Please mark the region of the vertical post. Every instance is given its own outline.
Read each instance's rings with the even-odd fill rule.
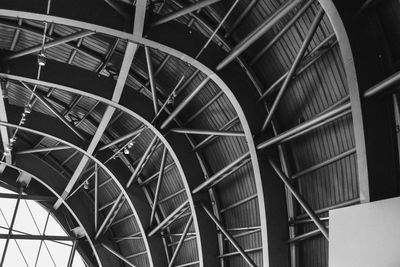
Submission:
[[[73,262],[76,250],[77,244],[77,240],[76,238],[73,242],[72,249],[71,247],[71,252],[69,258],[67,267],[72,267]]]
[[[95,194],[94,208],[94,221],[95,231],[99,230],[98,229],[98,166],[96,162],[95,165],[95,181],[94,190]]]
[[[158,199],[159,194],[163,178],[164,171],[167,154],[167,149],[168,148],[164,147],[163,153],[161,161],[159,174],[156,188],[154,196],[154,199],[151,213],[150,220],[150,227],[152,224],[154,219],[155,211],[157,205]]]
[[[36,258],[35,263],[34,267],[35,266],[36,267],[38,262],[41,250],[42,244],[43,246],[44,239],[41,239],[39,247]],[[42,235],[44,238],[45,234],[47,227],[51,212],[51,210],[49,210],[48,216],[47,216],[45,224]],[[40,235],[40,232],[39,233]]]
[[[184,229],[183,234],[182,234],[174,252],[174,253],[169,263],[168,267],[172,267],[175,261],[177,254],[178,256],[179,251],[182,246],[185,239],[189,230],[193,220],[193,216],[190,216],[190,217]]]
[[[269,158],[269,163],[274,170],[278,175],[285,185],[296,199],[312,220],[325,237],[329,242],[329,234],[327,229],[324,225],[319,218],[299,193],[295,189],[291,183],[289,179],[279,168],[276,164],[275,162],[270,159]]]
[[[233,238],[224,228],[217,218],[206,208],[204,204],[202,204],[202,207],[207,214],[212,220],[220,230],[231,243],[239,253],[250,266],[255,267],[256,267],[255,263],[252,260],[240,246]]]
[[[8,247],[11,235],[13,230],[12,231],[15,222],[19,206],[22,194],[24,189],[24,185],[21,184],[19,191],[18,199],[17,199],[13,215],[12,220],[9,227],[8,236],[5,243],[1,260],[0,265],[0,267],[3,267],[4,262]]]

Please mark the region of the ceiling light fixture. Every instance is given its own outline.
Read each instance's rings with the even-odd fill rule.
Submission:
[[[45,67],[46,63],[47,60],[43,50],[38,54],[37,58],[38,62],[38,65],[43,67],[44,65]]]

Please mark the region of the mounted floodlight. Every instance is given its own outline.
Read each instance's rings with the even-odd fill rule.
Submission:
[[[125,148],[124,149],[124,154],[128,155],[130,153],[129,149]]]
[[[29,104],[25,106],[24,111],[25,114],[30,114],[32,109],[32,105],[30,104]]]
[[[46,64],[46,60],[47,60],[45,55],[43,51],[39,53],[37,57],[39,67],[40,66],[45,66]]]
[[[83,186],[85,190],[88,190],[89,188],[89,181],[87,180],[85,181]]]

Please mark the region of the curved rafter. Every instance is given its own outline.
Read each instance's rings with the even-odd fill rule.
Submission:
[[[75,41],[64,45],[72,49],[67,63],[71,64],[80,52],[99,62],[96,71],[117,79],[117,85],[122,91],[126,79],[130,80],[129,86],[142,93],[151,100],[154,117],[133,132],[120,136],[105,129],[107,125],[110,129],[115,126],[112,120],[114,108],[138,118],[128,108],[118,105],[118,101],[111,96],[103,97],[85,92],[79,89],[11,74],[0,74],[3,78],[65,91],[77,95],[71,103],[63,103],[50,93],[42,97],[62,106],[63,112],[57,116],[63,118],[77,107],[83,97],[95,98],[98,106],[105,105],[107,110],[100,123],[86,152],[91,156],[100,151],[114,151],[108,160],[117,157],[122,160],[130,171],[127,188],[133,190],[138,183],[144,190],[150,209],[150,236],[160,232],[170,267],[174,264],[184,241],[196,238],[200,257],[197,261],[179,264],[174,266],[203,265],[208,255],[202,255],[199,233],[202,229],[198,225],[202,218],[189,215],[188,209],[198,212],[198,204],[191,199],[202,198],[208,192],[212,202],[213,213],[205,206],[204,210],[214,222],[218,222],[219,257],[222,267],[225,261],[240,255],[251,267],[256,265],[248,255],[262,255],[261,263],[269,262],[265,205],[268,198],[267,183],[260,179],[275,175],[283,181],[288,189],[286,195],[290,234],[291,264],[296,267],[296,245],[322,232],[327,239],[328,231],[324,224],[327,219],[318,217],[320,213],[307,205],[306,200],[302,198],[301,183],[307,175],[354,154],[354,148],[307,168],[294,167],[298,173],[291,174],[286,148],[292,148],[292,143],[320,131],[325,131],[338,121],[350,119],[350,104],[345,97],[305,122],[301,116],[299,124],[279,131],[280,121],[272,118],[279,112],[278,103],[285,100],[283,95],[306,74],[325,56],[337,48],[334,33],[327,35],[325,39],[309,48],[314,40],[314,33],[320,30],[324,12],[322,8],[316,13],[317,1],[287,1],[257,27],[241,40],[236,35],[236,30],[257,6],[257,1],[252,1],[243,12],[238,14],[239,20],[230,27],[224,22],[236,4],[232,5],[225,16],[211,4],[217,1],[200,1],[196,4],[184,6],[177,0],[171,0],[159,5],[157,9],[162,14],[161,19],[151,19],[149,23],[154,27],[158,24],[163,27],[174,20],[183,21],[190,27],[201,29],[205,36],[211,36],[200,50],[200,54],[210,42],[219,43],[228,53],[224,59],[216,65],[218,70],[230,68],[238,62],[255,88],[258,95],[252,104],[264,106],[266,117],[264,124],[256,130],[246,107],[237,101],[242,96],[224,83],[229,80],[219,71],[213,71],[205,65],[181,52],[141,37],[141,33],[130,34],[102,26],[47,15],[0,10],[0,15],[20,18],[15,24],[1,20],[0,24],[11,26],[16,30],[10,50],[14,50],[20,31],[31,31],[34,26],[23,25],[27,21],[38,20],[75,27],[80,32],[55,38],[49,34],[47,45],[57,49],[57,45],[73,39]],[[311,17],[308,12],[314,13],[315,19],[309,26],[309,34],[303,34],[304,42],[285,74],[268,87],[262,85],[252,70],[258,70],[260,63],[292,28],[297,28],[297,24],[304,16]],[[194,185],[188,185],[177,157],[173,152],[178,145],[170,141],[176,133],[186,138],[206,180]],[[250,174],[248,179],[255,183],[256,190],[250,195],[222,207],[219,202],[220,185],[248,169]],[[230,224],[229,213],[253,201],[257,202],[260,225],[250,229],[223,226]],[[109,227],[131,219],[132,215],[115,218],[124,201],[122,192],[116,200],[95,207],[100,211],[109,210],[104,223],[96,222],[97,238]],[[233,118],[221,126],[203,127],[196,126],[201,117],[209,118],[208,112],[227,99],[234,112]],[[234,140],[245,147],[243,153],[223,154],[227,162],[213,167],[212,157],[207,152],[228,138]],[[160,190],[169,171],[177,166],[186,187],[161,199]],[[123,153],[128,146],[136,141],[141,142],[141,133],[149,129],[155,133],[154,138],[134,161]],[[161,83],[169,65],[177,62],[186,64],[188,71],[175,70],[181,77],[172,91]],[[145,69],[126,62],[121,49],[127,43],[126,53],[132,56],[130,47],[145,48]],[[84,44],[84,37],[78,34],[87,34],[94,38],[111,38],[109,49],[105,55]],[[209,101],[190,116],[184,114],[212,85],[218,88]],[[249,46],[264,38],[267,32],[279,29],[264,47],[254,55],[241,57]],[[263,239],[263,246],[244,249],[235,241],[258,232]],[[87,181],[96,176],[97,171],[88,177],[84,170],[85,162],[81,161],[80,168],[72,174],[71,185],[64,193],[64,199],[81,175]],[[263,159],[265,153],[275,150],[276,145],[282,167],[271,161],[272,168],[276,173],[270,172]],[[159,206],[173,198],[181,198],[184,192],[189,200],[180,206],[171,206],[167,212]],[[146,166],[154,153],[163,157],[151,176],[146,173]],[[90,115],[94,108],[73,123],[78,129],[81,123],[88,119],[95,128],[99,122]],[[292,197],[292,193],[310,216],[311,220],[304,215],[296,216],[298,211]],[[65,150],[61,142],[47,148],[47,156]],[[46,148],[40,148],[42,138],[33,148],[19,153],[42,153]],[[90,191],[96,194],[109,183],[111,179],[99,184],[96,177],[96,186]],[[303,225],[307,228],[309,222],[314,222],[320,230],[302,233]],[[125,78],[120,79],[113,55],[123,60],[120,70]],[[105,249],[123,261],[127,260],[116,250],[102,244]],[[136,232],[130,236],[115,238],[120,241],[139,238]],[[136,10],[146,10],[146,1],[138,1]],[[80,154],[75,152],[60,165],[66,165]],[[174,227],[181,230],[179,241],[174,238]],[[238,251],[234,252],[227,250],[228,239]],[[96,148],[103,136],[109,141],[100,148]],[[112,3],[113,8],[124,14],[118,3]],[[299,184],[292,188],[290,180],[297,178]],[[144,252],[132,253],[130,257],[141,256]],[[192,222],[196,233],[189,233]],[[249,66],[243,58],[251,58]],[[76,194],[83,183],[71,193]],[[269,123],[274,137],[270,138]],[[175,160],[171,163],[166,163],[170,157]],[[33,47],[24,52],[37,51]],[[231,39],[237,45],[229,45]],[[158,127],[164,136],[158,134]],[[268,109],[271,100],[274,104]],[[96,163],[89,170],[97,167]],[[277,26],[281,20],[283,25]],[[276,90],[280,87],[276,98]]]

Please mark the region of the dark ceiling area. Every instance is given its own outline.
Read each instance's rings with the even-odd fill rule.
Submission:
[[[0,186],[16,192],[14,198],[36,198],[57,220],[74,242],[70,253],[79,252],[87,266],[200,267],[274,266],[285,267],[318,267],[329,266],[329,210],[400,196],[398,133],[400,122],[398,87],[400,62],[400,6],[397,0],[104,0],[0,0],[0,133],[1,137]],[[14,229],[11,222],[2,255],[1,267]],[[56,239],[43,234],[42,240]]]

